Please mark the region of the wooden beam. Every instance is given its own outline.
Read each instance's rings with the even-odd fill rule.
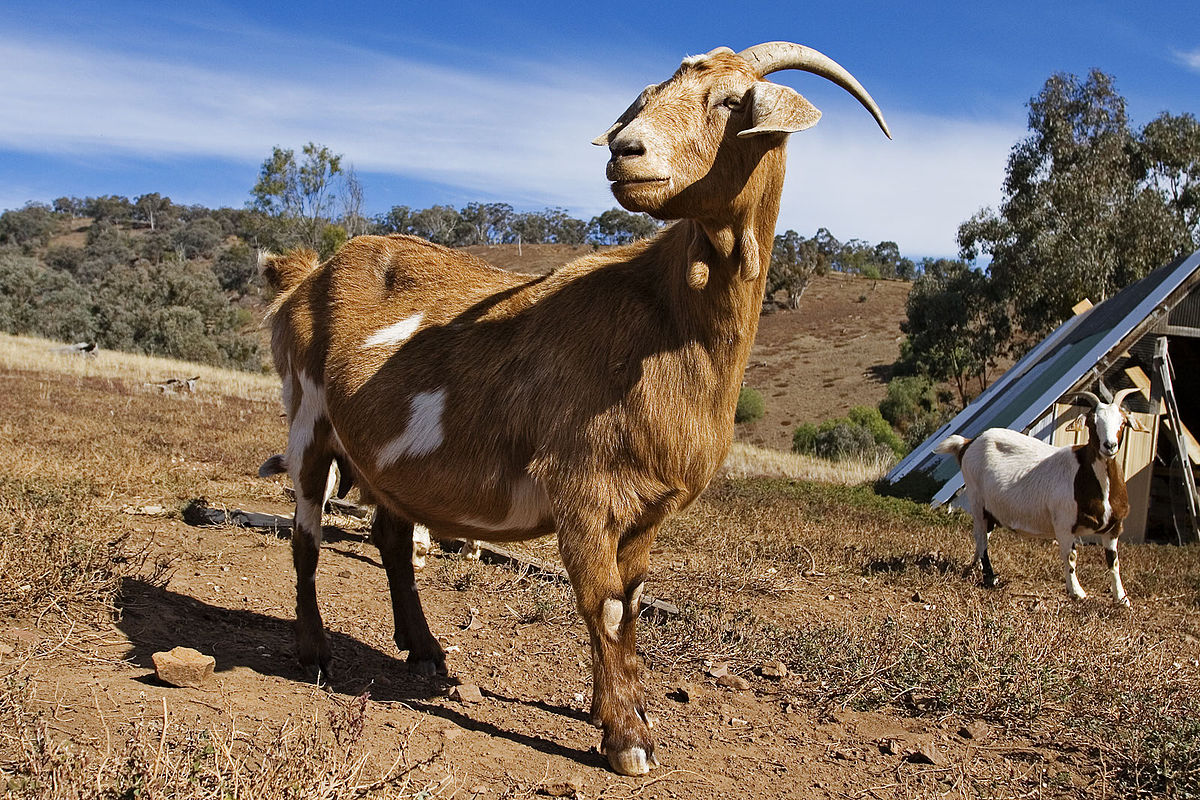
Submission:
[[[270,530],[276,532],[292,529],[293,517],[266,513],[213,507],[202,498],[190,501],[183,513],[184,521],[192,525],[223,525]],[[486,542],[476,542],[481,551],[481,560],[514,569],[525,574],[538,574],[547,576],[556,581],[569,583],[569,577],[563,567],[529,554],[519,552]],[[651,621],[679,615],[680,609],[672,603],[655,598],[643,592],[638,611]],[[445,552],[459,552],[467,543],[462,539],[439,539],[435,538]],[[371,509],[338,501],[368,515]]]

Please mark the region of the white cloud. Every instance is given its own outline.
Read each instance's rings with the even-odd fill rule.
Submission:
[[[957,251],[955,236],[959,225],[983,206],[998,206],[1007,157],[1014,142],[1026,133],[1019,124],[984,123],[899,113],[887,115],[894,139],[889,142],[861,110],[848,107],[836,114],[828,113],[815,128],[791,136],[788,179],[785,187],[779,225],[810,236],[822,225],[840,239],[895,240],[904,254],[953,256]]]
[[[1173,51],[1173,55],[1178,62],[1195,71],[1200,72],[1200,47],[1189,52],[1177,51]]]
[[[502,74],[494,65],[449,66],[417,62],[344,48],[264,48],[260,68],[193,65],[0,36],[0,61],[6,74],[0,82],[0,149],[80,157],[119,154],[127,157],[204,156],[256,164],[276,145],[296,147],[311,139],[344,154],[360,172],[396,174],[502,198],[520,207],[561,206],[584,218],[614,205],[602,176],[606,152],[587,143],[623,110],[641,86],[599,81],[593,72],[557,65]],[[953,254],[956,226],[981,206],[997,202],[1007,151],[1022,132],[1020,125],[967,122],[887,112],[896,140],[889,143],[851,99],[844,108],[829,108],[820,126],[793,137],[780,226],[810,234],[823,225],[839,237],[897,241],[904,253]]]

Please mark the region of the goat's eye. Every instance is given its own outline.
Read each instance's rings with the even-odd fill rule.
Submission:
[[[740,96],[731,96],[724,99],[721,103],[721,105],[733,111],[741,110],[742,105],[742,101]]]

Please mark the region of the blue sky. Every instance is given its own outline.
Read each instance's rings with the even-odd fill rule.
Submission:
[[[668,78],[684,55],[784,38],[814,47],[841,62],[868,88],[886,114],[895,139],[889,143],[848,94],[816,77],[788,71],[771,76],[800,90],[825,113],[820,125],[792,137],[780,226],[809,235],[823,225],[841,239],[896,240],[906,255],[953,255],[956,226],[981,207],[998,203],[1008,150],[1026,131],[1026,102],[1056,70],[1083,74],[1094,66],[1114,75],[1136,125],[1164,111],[1200,113],[1200,2],[821,3],[557,3],[249,2],[4,2],[0,7],[0,209],[70,195],[163,193],[178,203],[241,206],[273,145],[298,148],[310,140],[325,144],[356,166],[371,214],[401,205],[503,201],[525,210],[558,205],[585,219],[614,204],[602,175],[606,152],[590,145],[646,84]]]

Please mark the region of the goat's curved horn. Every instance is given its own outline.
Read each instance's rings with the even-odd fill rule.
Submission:
[[[886,136],[891,139],[890,131],[879,108],[868,92],[846,69],[829,57],[811,48],[789,42],[778,41],[759,44],[741,51],[738,55],[749,63],[761,77],[773,72],[785,69],[797,69],[821,76],[839,85],[855,97],[872,115]]]
[[[1117,392],[1114,396],[1111,404],[1115,406],[1120,407],[1126,397],[1132,394],[1137,393],[1141,390],[1137,387],[1130,387],[1132,388],[1123,389]]]
[[[1082,399],[1088,401],[1094,408],[1098,408],[1102,403],[1099,397],[1090,391],[1081,391],[1072,395],[1073,399]]]

